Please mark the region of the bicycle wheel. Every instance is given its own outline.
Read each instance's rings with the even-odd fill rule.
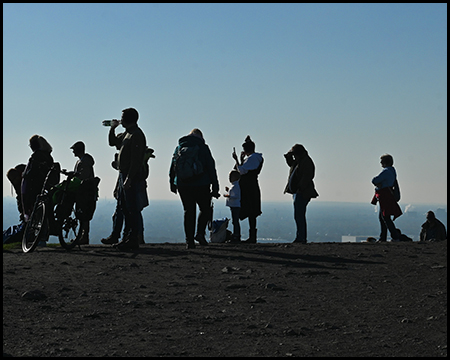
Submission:
[[[49,234],[49,226],[48,221],[46,217],[46,208],[45,203],[41,201],[35,207],[27,223],[25,228],[24,233],[22,240],[22,249],[24,253],[31,252],[35,249],[40,241],[47,241]]]
[[[63,219],[61,223],[61,228],[59,232],[59,239],[61,246],[67,250],[70,250],[76,246],[78,242],[81,237],[80,225],[80,221],[76,218],[74,210],[72,210],[71,214]]]

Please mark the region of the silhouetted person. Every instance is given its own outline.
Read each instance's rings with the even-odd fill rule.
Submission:
[[[447,239],[445,225],[435,217],[434,211],[428,211],[426,217],[426,222],[422,224],[422,228],[420,234],[420,241],[442,241]]]
[[[225,187],[226,194],[223,196],[226,197],[226,206],[230,207],[231,214],[233,227],[233,232],[232,237],[230,241],[232,243],[240,243],[241,239],[240,218],[239,220],[240,212],[240,208],[241,192],[239,183],[240,177],[240,173],[236,170],[232,170],[229,174],[229,180],[231,184],[231,188]]]
[[[372,204],[375,205],[378,201],[380,205],[379,218],[381,229],[380,237],[378,241],[384,243],[387,239],[387,231],[389,231],[391,235],[392,241],[400,241],[401,232],[396,228],[393,221],[403,214],[394,196],[393,189],[397,180],[397,176],[395,168],[393,166],[393,156],[386,154],[380,157],[380,163],[383,169],[380,173],[372,179],[372,184],[375,185],[375,194],[372,200]],[[393,216],[393,220],[390,218]]]
[[[140,237],[143,233],[143,220],[141,210],[148,205],[148,199],[146,191],[146,187],[144,161],[146,146],[146,139],[144,134],[141,129],[137,126],[139,115],[136,109],[132,108],[122,109],[121,125],[125,128],[125,132],[115,135],[115,129],[120,123],[116,120],[112,120],[111,127],[109,134],[109,145],[115,147],[119,150],[118,161],[119,174],[118,183],[118,200],[123,211],[126,223],[130,228],[129,236],[113,246],[115,246],[120,250],[133,250],[139,248]]]
[[[97,198],[93,192],[94,189],[88,189],[90,190],[88,194],[84,193],[80,193],[77,197],[76,208],[77,217],[79,217],[80,223],[80,230],[82,238],[78,242],[79,245],[85,244],[89,244],[89,239],[90,221],[95,211]],[[73,151],[74,156],[79,158],[74,167],[74,172],[78,172],[77,177],[82,180],[82,184],[80,187],[80,192],[86,187],[86,183],[90,180],[93,180],[95,176],[93,167],[95,162],[92,156],[85,152],[85,145],[82,141],[78,141],[70,147]]]
[[[170,190],[175,194],[178,192],[182,202],[184,210],[184,225],[186,245],[187,250],[195,248],[195,239],[202,245],[207,245],[205,234],[207,223],[212,218],[211,207],[211,201],[212,197],[219,198],[219,185],[215,165],[215,161],[208,146],[205,142],[202,132],[195,127],[188,135],[181,137],[178,141],[178,145],[175,149],[172,159],[169,174]],[[200,210],[196,230],[196,207],[198,205]],[[193,176],[187,176],[192,169]],[[188,164],[195,164],[192,167]]]
[[[54,162],[52,155],[51,157],[52,148],[44,137],[37,135],[33,135],[29,140],[29,146],[33,152],[22,175],[22,184],[21,189],[22,203],[22,207],[24,215],[24,220],[27,221],[32,212],[37,195],[41,193],[44,182],[46,177]],[[49,184],[46,185],[49,189],[53,184]]]
[[[239,160],[234,149],[231,157],[236,161],[235,168],[240,174],[240,178],[239,183],[241,191],[241,198],[240,221],[248,218],[249,224],[249,238],[243,242],[248,243],[257,243],[257,217],[262,214],[261,207],[261,193],[258,180],[258,177],[262,169],[264,160],[262,154],[255,152],[255,144],[248,135],[242,145],[243,150],[240,155],[240,159]]]
[[[115,211],[112,217],[113,222],[113,226],[111,234],[106,238],[101,239],[102,244],[116,244],[119,242],[120,236],[124,223],[124,216],[121,204],[120,200],[119,202],[118,191],[119,179],[117,179],[115,187],[113,191],[113,195],[116,200],[116,206]],[[122,239],[126,239],[129,235],[129,228],[125,222],[125,226],[123,230],[123,235]],[[118,155],[116,152],[114,161],[111,164],[114,169],[118,171],[117,159]]]
[[[295,144],[284,156],[287,164],[290,168],[288,178],[288,182],[283,193],[288,193],[293,195],[294,213],[294,217],[297,227],[295,240],[292,242],[306,244],[307,242],[307,233],[306,212],[307,206],[311,199],[319,196],[315,188],[313,180],[315,173],[315,166],[303,145]]]

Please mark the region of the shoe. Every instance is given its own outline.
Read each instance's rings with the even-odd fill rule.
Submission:
[[[119,239],[119,238],[112,235],[109,236],[109,237],[101,239],[101,241],[102,243],[107,245],[111,244],[115,244],[118,243]]]
[[[139,247],[139,242],[137,238],[135,239],[128,238],[128,239],[122,241],[118,243],[113,245],[114,248],[116,248],[121,251],[133,250],[137,250]]]
[[[377,243],[384,243],[388,241],[380,239],[375,242]]]
[[[193,238],[197,241],[198,241],[201,246],[207,246],[208,244],[207,240],[205,239],[205,235],[203,234],[198,234]]]

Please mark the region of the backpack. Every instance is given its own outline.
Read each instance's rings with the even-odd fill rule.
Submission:
[[[3,231],[3,244],[7,244],[12,243],[19,242],[21,241],[23,236],[26,223],[22,222],[21,224],[17,225],[13,225],[8,228],[8,229]]]
[[[177,178],[184,182],[188,182],[193,181],[199,177],[204,172],[203,165],[199,159],[199,145],[193,146],[180,146],[177,151],[175,155],[175,170]]]

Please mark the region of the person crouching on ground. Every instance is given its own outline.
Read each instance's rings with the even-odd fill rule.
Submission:
[[[433,211],[428,211],[426,217],[427,221],[421,225],[422,228],[420,234],[420,241],[442,241],[447,239],[446,230],[444,224],[436,218]]]

